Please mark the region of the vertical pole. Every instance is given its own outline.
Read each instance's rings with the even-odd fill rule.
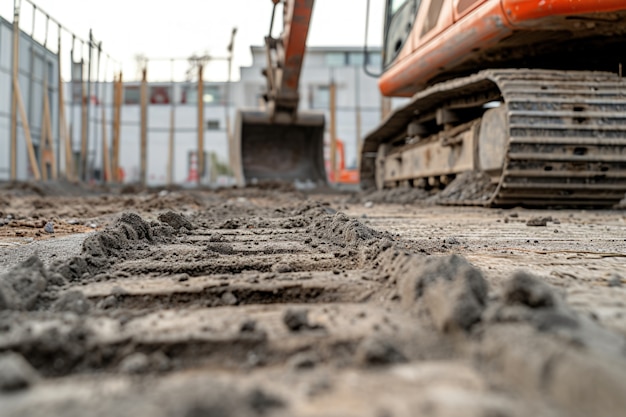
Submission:
[[[75,181],[80,180],[80,168],[77,160],[75,160],[74,151],[75,123],[75,107],[76,103],[75,96],[76,83],[75,64],[75,45],[76,39],[75,35],[72,35],[72,45],[70,53],[70,65],[71,69],[70,74],[71,78],[70,103],[69,126],[68,130],[69,132],[69,140],[71,145],[72,165],[72,173]]]
[[[147,183],[147,97],[147,69],[145,65],[142,71],[142,78],[140,92],[141,121],[140,144],[140,183],[145,187]]]
[[[94,178],[97,155],[99,146],[98,141],[98,123],[97,119],[98,117],[97,106],[103,107],[103,102],[100,102],[100,73],[102,42],[99,42],[96,47],[94,38],[94,44],[97,50],[95,68],[96,66],[96,76],[94,82],[94,94],[95,100],[94,104],[93,127],[93,148],[92,146],[93,156],[89,158],[89,171],[92,175],[92,179]],[[100,175],[103,176],[104,168],[103,166]],[[102,149],[103,153],[104,149]]]
[[[101,110],[102,118],[102,143],[103,161],[102,159],[103,167],[103,182],[107,183],[111,182],[111,173],[110,156],[110,152],[108,143],[106,123],[106,111],[104,103],[104,99],[101,104],[102,112]]]
[[[175,113],[174,106],[172,106],[170,112],[170,126],[168,144],[167,174],[167,184],[172,186],[173,182],[173,171],[174,149],[175,123]]]
[[[17,122],[18,112],[17,93],[16,88],[12,88],[11,121],[10,164],[10,176],[13,181],[17,180]],[[21,0],[14,0],[14,7],[13,34],[13,65],[12,84],[14,85],[19,83],[19,39],[20,35],[19,24],[20,10]]]
[[[35,98],[34,92],[35,76],[35,51],[34,47],[35,43],[34,41],[37,10],[37,5],[32,5],[32,23],[30,37],[31,37],[30,48],[29,72],[27,98],[26,102],[24,103],[27,113],[29,123],[35,123],[34,116],[34,106],[35,102],[40,102],[40,100]],[[45,56],[42,56],[42,65],[45,64],[44,60]],[[41,146],[41,137],[39,141]]]
[[[93,33],[90,28],[89,34],[88,49],[89,47],[88,58],[87,83],[86,113],[87,111],[85,128],[86,136],[86,148],[84,164],[84,180],[89,181],[92,175],[89,168],[88,159],[89,161],[90,146],[89,125],[90,127],[92,88],[91,78],[92,72],[93,50]]]
[[[88,140],[88,99],[85,84],[85,73],[84,50],[84,42],[81,49],[81,139],[80,170],[80,176],[82,181],[87,181],[87,162]]]
[[[198,73],[197,116],[197,132],[198,136],[197,139],[198,143],[197,145],[198,177],[197,181],[200,186],[205,173],[204,148],[204,122],[203,77],[203,64],[198,64]]]
[[[336,156],[337,148],[336,123],[336,84],[333,77],[330,84],[330,168],[331,180],[336,183],[338,179],[337,172]]]
[[[174,77],[174,59],[171,62],[172,69],[171,92],[171,98],[170,121],[170,127],[168,145],[167,173],[167,184],[172,185],[174,176],[173,171],[174,165],[174,147],[175,125],[175,111],[176,101]]]
[[[383,120],[390,114],[391,110],[391,98],[387,97],[381,95],[381,120]]]
[[[68,132],[65,110],[64,88],[62,78],[62,72],[61,59],[62,55],[61,51],[62,41],[61,35],[62,29],[60,25],[58,25],[58,76],[57,80],[58,86],[58,118],[60,139],[63,144],[65,157],[65,178],[70,181],[74,180],[73,171],[73,161],[71,141]]]
[[[361,108],[360,104],[361,100],[360,95],[360,68],[356,66],[355,67],[355,103],[356,139],[357,165],[358,168],[360,168],[361,141]]]
[[[85,65],[84,58],[81,56],[81,132],[81,143],[80,164],[79,168],[81,181],[86,181],[87,177],[87,167],[88,135],[88,124],[87,95],[84,78],[85,72]]]
[[[44,79],[43,110],[43,116],[40,141],[40,159],[42,175],[44,180],[52,179],[57,180],[57,171],[56,160],[54,154],[50,105],[47,79]],[[50,168],[50,177],[48,174],[48,168]]]
[[[227,49],[229,53],[228,60],[228,74],[226,87],[225,102],[225,112],[226,134],[227,143],[229,151],[229,156],[233,151],[233,147],[231,133],[230,108],[231,98],[231,82],[232,64],[234,53],[234,44],[235,36],[237,32],[236,26],[231,33],[231,37],[230,42]],[[232,156],[228,159],[232,161]]]
[[[113,150],[112,161],[112,174],[115,182],[118,183],[122,181],[119,175],[119,159],[120,137],[120,126],[121,110],[123,89],[122,80],[122,72],[120,72],[116,78],[114,85],[113,121],[113,133],[112,146]]]
[[[49,27],[50,17],[45,14],[45,36],[43,45],[44,49],[44,53],[42,58],[43,66],[43,116],[40,140],[40,160],[42,175],[45,180],[52,179],[57,180],[57,161],[55,155],[53,133],[51,117],[49,83],[49,74],[48,57],[46,53],[49,34]]]

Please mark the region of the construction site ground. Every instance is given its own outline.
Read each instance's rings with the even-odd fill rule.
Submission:
[[[437,205],[431,200],[406,203],[398,191],[387,197],[331,191],[304,192],[277,187],[224,190],[86,189],[53,185],[11,184],[0,187],[0,416],[359,416],[386,417],[417,416],[626,416],[626,210],[497,209]]]

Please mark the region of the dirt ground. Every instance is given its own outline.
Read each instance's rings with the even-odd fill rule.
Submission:
[[[8,416],[360,416],[385,417],[418,416],[625,416],[626,404],[626,210],[537,210],[439,206],[432,200],[420,203],[401,195],[358,195],[333,191],[306,193],[279,187],[211,191],[102,189],[16,184],[0,187],[0,416]]]

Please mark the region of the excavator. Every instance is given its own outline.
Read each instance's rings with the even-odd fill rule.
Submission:
[[[459,199],[456,203],[495,206],[611,206],[623,199],[626,192],[626,81],[622,78],[626,54],[626,0],[386,0],[384,16],[383,71],[378,83],[383,96],[409,98],[405,104],[394,109],[364,138],[360,152],[360,179],[362,188],[420,187],[442,189],[461,173],[478,173],[489,182],[488,193],[478,198]],[[237,149],[240,183],[249,183],[252,178],[321,181],[323,177],[323,116],[298,111],[298,84],[314,0],[272,0],[274,4],[283,3],[284,30],[279,38],[266,37],[268,63],[265,111],[241,112],[238,117]]]

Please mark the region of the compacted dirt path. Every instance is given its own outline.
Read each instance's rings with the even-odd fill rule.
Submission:
[[[625,227],[623,211],[563,211],[497,210],[358,202],[340,195],[306,195],[293,192],[245,190],[215,193],[165,192],[154,194],[53,197],[11,195],[0,208],[5,224],[0,230],[20,231],[14,220],[84,226],[68,235],[11,236],[0,239],[0,334],[0,416],[81,416],[85,415],[184,416],[623,416],[626,409],[626,330]]]

